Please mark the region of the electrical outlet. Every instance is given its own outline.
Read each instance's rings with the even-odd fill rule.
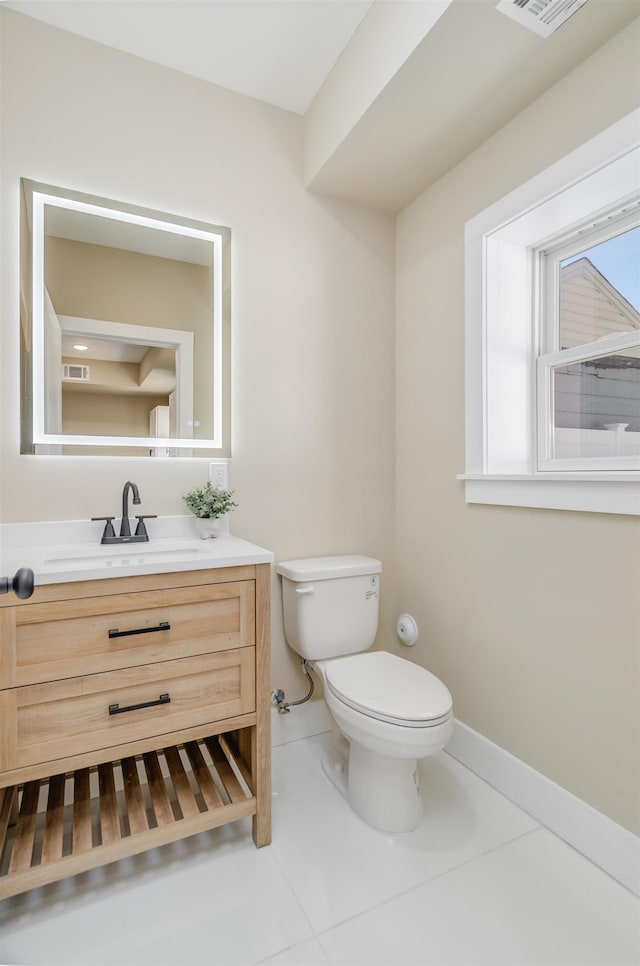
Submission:
[[[210,462],[209,467],[210,480],[213,486],[218,488],[225,489],[228,487],[228,463],[220,461],[216,461],[214,462]]]

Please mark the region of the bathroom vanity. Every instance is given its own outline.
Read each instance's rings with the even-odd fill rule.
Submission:
[[[142,552],[128,547],[123,559],[88,547],[42,567],[31,599],[0,598],[0,899],[250,815],[254,841],[258,848],[270,842],[270,553],[231,536],[192,546],[150,548]]]

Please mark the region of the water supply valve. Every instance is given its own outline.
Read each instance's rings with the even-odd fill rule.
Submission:
[[[283,689],[276,689],[271,692],[271,704],[278,708],[278,713],[288,713],[290,709],[285,702],[285,697]]]

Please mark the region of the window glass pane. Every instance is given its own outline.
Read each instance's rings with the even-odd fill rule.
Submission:
[[[640,455],[640,347],[568,365],[553,367],[554,431],[553,458],[569,458],[631,456]]]
[[[568,348],[589,343],[607,335],[640,329],[640,227],[636,227],[560,262],[560,348]]]

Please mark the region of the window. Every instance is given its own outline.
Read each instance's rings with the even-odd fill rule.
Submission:
[[[541,353],[537,361],[538,468],[551,470],[640,469],[640,231],[638,199],[633,199],[620,212],[610,212],[595,226],[575,232],[568,241],[536,254],[541,290],[538,302],[542,315],[536,322],[541,332]]]
[[[466,227],[466,466],[464,475],[467,501],[593,511],[640,514],[640,114],[637,110],[471,220]]]

